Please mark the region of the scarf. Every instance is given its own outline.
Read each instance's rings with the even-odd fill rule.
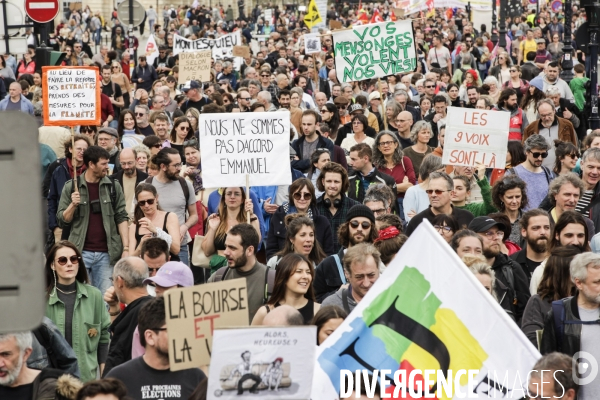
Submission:
[[[74,178],[73,173],[73,171],[72,158],[64,158],[66,159],[67,167],[69,174],[72,179]],[[77,168],[77,176],[79,176],[85,171],[86,167],[86,166],[82,164],[82,165]]]
[[[136,132],[133,128],[132,130],[124,129],[123,131],[123,135],[135,135],[136,133]]]
[[[291,206],[289,202],[287,202],[282,205],[286,214],[287,215],[295,213],[299,213],[298,209],[296,207],[292,205]],[[312,221],[313,219],[313,213],[311,208],[309,207],[306,214]]]
[[[192,182],[195,194],[197,195],[200,191],[204,190],[203,185],[203,181],[201,175],[201,170],[198,168],[188,175]]]

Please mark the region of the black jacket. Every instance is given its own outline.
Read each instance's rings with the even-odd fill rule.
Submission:
[[[294,140],[292,144],[292,148],[296,151],[296,154],[299,159],[291,162],[292,168],[296,169],[304,173],[306,173],[310,168],[310,159],[303,159],[303,145],[305,140],[305,136],[303,135],[298,139]],[[317,148],[328,148],[331,158],[334,153],[334,143],[330,140],[319,135],[318,140]]]
[[[123,181],[124,170],[121,170],[120,171],[108,177],[111,179],[116,180],[120,183],[120,184],[122,188],[124,188]],[[141,170],[137,169],[136,178],[136,186],[141,182],[145,180],[149,175]]]
[[[327,80],[319,77],[319,91],[325,93],[328,100],[331,96],[330,86]],[[306,89],[306,93],[307,93],[312,96],[314,93],[313,83],[311,79],[309,79],[307,83]]]
[[[523,80],[530,81],[539,75],[541,71],[534,63],[530,62],[526,62],[521,65],[521,77]]]
[[[323,303],[324,300],[331,295],[335,294],[337,290],[342,286],[342,281],[336,261],[333,255],[331,255],[323,260],[317,267],[315,271],[315,276],[313,286],[316,298],[318,303]],[[343,269],[343,258],[345,249],[341,248],[337,254]]]
[[[267,259],[269,259],[276,253],[284,248],[287,231],[284,220],[287,214],[287,210],[288,202],[280,206],[271,218],[267,238],[266,251]],[[317,213],[316,210],[313,210],[313,221],[315,225],[315,236],[323,251],[328,255],[334,254],[333,235],[331,226],[327,218]]]
[[[430,123],[433,135],[428,143],[430,147],[434,148],[438,147],[438,127],[437,123],[433,122],[433,120],[436,114],[435,112],[429,114],[424,117],[424,120]]]
[[[339,127],[337,136],[335,141],[335,145],[340,146],[343,141],[348,135],[353,133],[352,128],[351,122],[346,124]],[[376,137],[377,133],[371,126],[367,126],[365,130],[365,134],[369,137],[374,138]]]
[[[554,313],[552,309],[545,317],[543,333],[540,348],[540,352],[544,355],[552,352],[559,351],[570,356],[572,356],[581,350],[581,338],[582,324],[564,324],[562,345],[560,347],[555,333],[554,322]],[[564,303],[565,320],[574,321],[581,321],[577,304],[577,295],[560,300]]]
[[[132,343],[133,335],[138,323],[138,318],[139,312],[144,303],[154,298],[150,296],[144,296],[130,303],[125,309],[112,323],[109,328],[111,339],[108,356],[105,365],[103,376],[106,376],[111,369],[128,361],[131,360]]]
[[[496,282],[495,291],[498,301],[500,305],[514,322],[515,316],[512,310],[512,299],[509,294],[509,290],[501,281],[497,280]]]
[[[492,268],[496,275],[496,279],[503,283],[508,289],[508,293],[509,299],[512,299],[511,308],[516,320],[519,324],[523,315],[525,307],[530,297],[530,293],[526,275],[520,266],[506,255],[501,252],[495,259]]]
[[[357,201],[362,204],[365,197],[366,191],[362,183],[362,178],[369,182],[369,185],[380,183],[384,183],[396,194],[396,183],[393,177],[380,171],[376,167],[372,172],[363,177],[361,173],[353,170],[351,170],[349,177],[349,187],[347,195],[348,197]]]
[[[425,218],[431,222],[435,217],[435,215],[432,211],[430,206],[427,209],[419,213],[412,218],[407,227],[405,234],[409,237],[412,233]],[[472,213],[467,210],[452,206],[452,211],[451,216],[455,218],[459,224],[460,229],[467,227],[474,217]]]

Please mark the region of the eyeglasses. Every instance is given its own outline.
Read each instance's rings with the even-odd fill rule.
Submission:
[[[245,98],[240,98],[241,100],[250,101],[252,100],[252,97],[249,97]]]
[[[435,88],[435,85],[428,85],[426,86],[424,87],[426,88]]]
[[[193,147],[198,148],[198,142],[196,138],[194,138],[183,142],[183,147]]]
[[[297,200],[302,200],[300,199],[307,200],[311,200],[312,198],[312,194],[309,192],[299,193],[301,192],[297,192],[293,194],[294,199]]]
[[[380,147],[384,147],[391,146],[396,142],[393,141],[387,141],[383,142],[379,142],[378,146]]]
[[[270,76],[271,75],[264,74],[260,76],[263,77],[269,78]]]
[[[495,237],[502,238],[504,237],[504,232],[502,231],[498,231],[494,232],[492,231],[489,231],[484,233],[484,235],[489,239],[494,239]]]
[[[68,260],[69,262],[70,260],[71,264],[78,264],[80,259],[81,258],[75,255],[73,255],[68,258],[66,256],[62,256],[56,259],[56,261],[59,265],[63,266],[67,264]]]
[[[435,195],[439,195],[438,196],[444,193],[445,192],[449,192],[449,190],[443,190],[435,189],[437,190],[430,189],[428,189],[424,191],[428,194],[426,195],[431,195],[435,193]]]
[[[435,229],[439,232],[444,231],[444,233],[447,233],[452,232],[452,228],[448,226],[446,226],[434,225],[434,229]]]
[[[381,209],[373,210],[372,209],[373,214],[377,216],[378,215],[386,212],[386,209],[382,208]]]
[[[143,207],[147,205],[145,204],[152,205],[155,203],[155,199],[149,199],[147,200],[142,200],[138,201],[138,204]]]
[[[359,227],[359,225],[365,230],[370,228],[372,224],[371,223],[367,221],[359,222],[355,220],[351,221],[350,221],[349,225],[353,228],[355,229]]]
[[[359,121],[354,121],[353,120],[352,125],[356,125],[363,124]]]
[[[180,126],[182,125],[178,126],[178,130],[179,129],[183,131],[187,131],[186,132],[190,130],[190,127],[188,126]]]
[[[80,127],[80,132],[85,133],[93,133],[95,132],[93,128],[87,127]]]
[[[176,168],[180,168],[182,167],[182,163],[180,162],[181,163],[171,164],[169,165],[172,166]]]
[[[542,152],[531,152],[532,156],[537,159],[538,158],[541,156],[542,158],[546,158],[548,155],[548,153],[546,152],[540,153]]]

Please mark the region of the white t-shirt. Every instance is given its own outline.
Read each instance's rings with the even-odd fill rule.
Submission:
[[[428,60],[432,63],[438,63],[440,66],[440,68],[447,68],[448,63],[451,58],[449,50],[446,47],[442,46],[442,48],[438,49],[434,47],[429,50]]]

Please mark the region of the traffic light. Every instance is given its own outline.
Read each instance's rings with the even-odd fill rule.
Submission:
[[[66,56],[66,52],[53,51],[48,47],[39,47],[35,49],[36,65],[36,70],[41,71],[41,67],[46,66],[57,66],[61,64],[64,60]]]
[[[50,54],[50,65],[55,66],[61,65],[66,56],[66,52],[55,51],[51,51]]]

